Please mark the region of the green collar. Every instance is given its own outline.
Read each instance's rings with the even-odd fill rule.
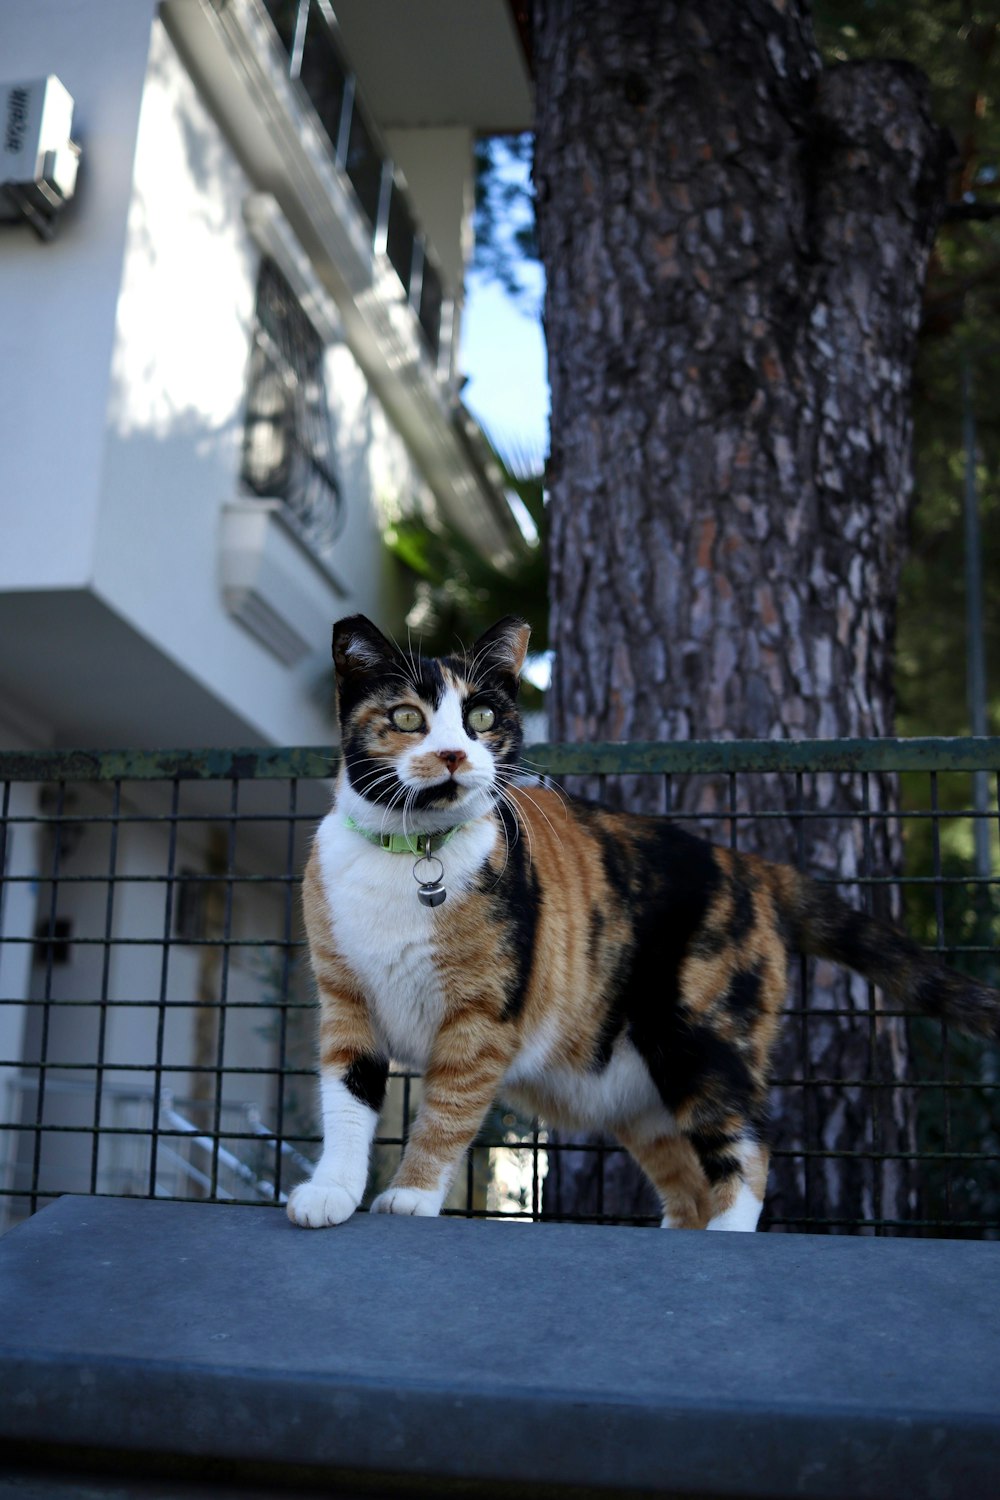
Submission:
[[[429,841],[435,851],[449,842],[460,830],[468,825],[462,823],[442,832],[405,834],[393,833],[377,833],[360,826],[348,815],[345,819],[346,826],[360,834],[375,846],[392,853],[407,853],[413,856],[426,856]]]

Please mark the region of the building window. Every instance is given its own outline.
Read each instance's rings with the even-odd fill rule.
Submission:
[[[342,498],[333,467],[333,436],[323,368],[324,344],[302,309],[293,289],[272,259],[264,257],[260,268],[250,361],[241,481],[257,496],[282,500],[302,533],[318,553],[328,552],[342,527]]]

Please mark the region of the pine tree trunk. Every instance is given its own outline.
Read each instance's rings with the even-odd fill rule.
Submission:
[[[547,281],[546,320],[552,405],[550,489],[553,682],[550,726],[554,740],[863,737],[892,733],[894,604],[912,486],[909,387],[927,258],[944,192],[945,137],[931,123],[925,79],[905,63],[874,62],[821,69],[805,4],[736,0],[705,6],[649,0],[535,0],[537,217]],[[843,812],[892,808],[893,787],[882,779],[824,778],[804,791],[828,817],[807,823],[804,849],[787,822],[748,825],[740,844],[848,880],[897,867],[898,839],[888,822],[854,823]],[[855,1010],[859,1019],[789,1026],[777,1075],[837,1078],[906,1073],[906,1044],[900,1023],[880,1022],[878,1048],[870,1049],[867,987],[819,969],[810,1005]],[[841,1173],[778,1158],[768,1204],[772,1218],[898,1217],[911,1208],[911,1179],[899,1163]],[[883,1092],[831,1088],[812,1093],[810,1134],[829,1150],[908,1150],[911,1126]],[[729,787],[693,781],[674,789],[674,810],[719,818],[714,834],[728,839]],[[805,1137],[801,1088],[776,1094],[776,1145],[794,1152]],[[792,805],[798,787],[749,777],[737,792],[738,812]],[[663,786],[644,783],[619,792],[623,804],[662,810]]]

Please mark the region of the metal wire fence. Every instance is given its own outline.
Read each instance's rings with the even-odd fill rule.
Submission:
[[[0,1230],[65,1192],[280,1204],[319,1152],[314,1074],[315,1011],[297,892],[312,833],[329,802],[335,755],[322,749],[158,753],[0,753]],[[718,842],[781,856],[840,887],[851,901],[885,909],[946,961],[994,984],[1000,975],[997,921],[1000,739],[855,742],[745,742],[529,748],[525,761],[541,778],[567,779],[615,803],[641,785],[647,800]],[[803,961],[796,971],[774,1083],[775,1171],[763,1225],[773,1230],[1000,1236],[1000,1085],[996,1050],[886,1006],[872,988]],[[563,1136],[498,1104],[485,1123],[445,1208],[465,1215],[655,1222],[654,1206],[626,1175],[615,1142]],[[401,1153],[420,1099],[420,1078],[394,1068],[374,1154],[369,1195],[384,1187]]]

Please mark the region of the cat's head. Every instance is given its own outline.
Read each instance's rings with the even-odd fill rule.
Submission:
[[[338,706],[350,815],[364,826],[384,832],[437,832],[479,816],[493,805],[495,791],[507,781],[519,757],[522,735],[516,700],[530,629],[522,620],[508,616],[489,629],[467,652],[432,660],[392,643],[362,614],[339,621],[333,628],[333,653],[337,678]]]

